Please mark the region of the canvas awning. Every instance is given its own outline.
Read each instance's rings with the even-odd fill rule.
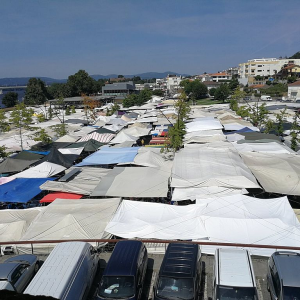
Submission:
[[[31,165],[37,161],[35,160],[30,160],[16,159],[8,157],[0,164],[0,174],[3,173],[8,173],[19,172],[27,168]]]
[[[76,200],[81,198],[84,196],[80,194],[71,193],[61,192],[52,192],[54,193],[50,193],[43,197],[40,201],[40,203],[50,203],[57,199],[72,199]]]
[[[31,223],[44,208],[36,207],[37,208],[25,209],[12,209],[0,210],[0,242],[19,241]]]
[[[248,142],[246,143],[233,143],[233,145],[239,153],[249,152],[270,153],[283,153],[289,154],[294,153],[294,151],[288,147],[284,145],[277,142],[261,143],[254,143]]]
[[[183,188],[188,187],[203,187],[216,186],[241,189],[244,188],[260,188],[251,172],[242,160],[236,150],[233,150],[231,143],[220,143],[213,145],[215,144],[189,145],[175,154],[173,165],[172,174],[171,186]]]
[[[70,172],[75,169],[80,169],[82,172],[76,173],[75,177],[70,179],[66,182],[48,181],[41,185],[40,187],[42,190],[53,191],[73,193],[79,194],[88,195],[92,192],[106,174],[112,170],[107,169],[88,167],[83,168],[71,168],[68,170],[66,170],[66,173]]]
[[[115,134],[107,133],[102,133],[102,134],[95,132],[93,132],[78,140],[77,142],[82,142],[87,141],[91,139],[92,139],[104,144],[109,143],[115,136]]]
[[[202,121],[200,117],[199,119],[198,117],[197,121],[193,121],[189,123],[186,123],[186,130],[189,134],[189,132],[205,130],[214,130],[223,129],[223,127],[218,119],[214,119],[210,118],[209,119],[205,118],[201,118],[203,119]]]
[[[41,192],[40,185],[47,181],[55,180],[55,178],[16,178],[16,179],[0,186],[0,202],[22,203],[26,203],[29,201]]]
[[[108,196],[131,197],[166,197],[168,192],[168,184],[170,173],[163,170],[156,168],[142,167],[116,167],[104,177],[99,184],[94,190],[90,196]]]
[[[253,244],[274,245],[274,249],[268,249],[250,248],[251,253],[257,255],[271,255],[275,250],[277,246],[290,246],[300,247],[300,225],[286,197],[271,199],[261,199],[249,197],[242,195],[232,195],[227,197],[221,197],[206,199],[197,199],[198,204],[194,205],[180,206],[124,200],[107,226],[106,231],[117,236],[125,238],[139,238],[150,239],[148,238],[175,240],[199,240],[211,242]],[[201,246],[203,253],[214,254],[215,250],[217,246],[205,246]]]
[[[290,195],[300,195],[300,158],[298,155],[288,154],[278,154],[247,152],[249,153],[242,153],[241,155],[243,159],[246,164],[250,169],[255,176],[266,192],[283,194]]]
[[[54,176],[64,171],[66,168],[60,165],[48,162],[44,162],[34,167],[28,169],[24,171],[13,175],[12,177],[17,178],[46,178]]]
[[[33,241],[52,240],[71,240],[78,239],[82,240],[89,239],[94,239],[109,238],[109,236],[104,230],[109,221],[119,205],[120,199],[118,198],[112,198],[108,199],[80,199],[73,201],[62,199],[57,199],[43,210],[31,224],[31,225],[23,236],[21,240],[26,241],[35,240]]]
[[[104,147],[98,151],[92,154],[83,160],[81,163],[77,164],[77,166],[99,165],[104,165],[122,163],[132,162],[137,154],[139,147],[120,148],[116,148]]]
[[[131,142],[135,142],[138,138],[139,137],[132,136],[126,133],[122,130],[122,131],[118,133],[116,137],[109,142],[111,144],[119,144],[121,143],[130,141]]]

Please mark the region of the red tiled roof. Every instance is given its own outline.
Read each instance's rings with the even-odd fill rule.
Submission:
[[[261,88],[265,86],[264,84],[258,84],[254,85],[251,85],[250,88]]]
[[[300,86],[300,80],[297,81],[293,83],[289,84],[287,85],[289,86]]]
[[[230,75],[225,72],[222,72],[218,73],[210,74],[210,76],[228,76]]]

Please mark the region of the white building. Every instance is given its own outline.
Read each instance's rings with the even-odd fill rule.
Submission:
[[[182,80],[182,76],[172,75],[169,74],[166,79],[166,82],[167,90],[172,93],[173,92],[177,92],[180,88],[180,83]]]
[[[271,77],[273,76],[280,71],[283,66],[289,64],[294,64],[299,65],[300,63],[300,59],[287,59],[267,58],[263,58],[259,59],[256,59],[248,60],[248,62],[239,64],[239,74],[240,78],[245,78],[254,77],[259,75],[262,76]]]
[[[295,100],[299,100],[300,98],[300,80],[297,81],[288,85],[288,99]]]

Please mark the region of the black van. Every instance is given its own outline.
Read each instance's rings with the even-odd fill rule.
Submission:
[[[136,300],[141,299],[142,289],[147,267],[148,259],[147,250],[144,244],[139,241],[119,241],[116,245],[104,271],[95,299],[101,300],[108,299],[117,299]]]
[[[201,278],[202,269],[201,254],[199,246],[194,244],[180,243],[171,243],[168,247],[161,266],[158,277],[154,286],[154,300],[177,299],[192,300],[199,298]]]

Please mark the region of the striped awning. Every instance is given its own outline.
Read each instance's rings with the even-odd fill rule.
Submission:
[[[91,139],[93,139],[99,142],[104,143],[109,143],[115,136],[115,134],[106,133],[100,134],[96,132],[94,132],[92,133],[87,135],[83,137],[79,140],[76,142],[82,142],[87,141]]]

